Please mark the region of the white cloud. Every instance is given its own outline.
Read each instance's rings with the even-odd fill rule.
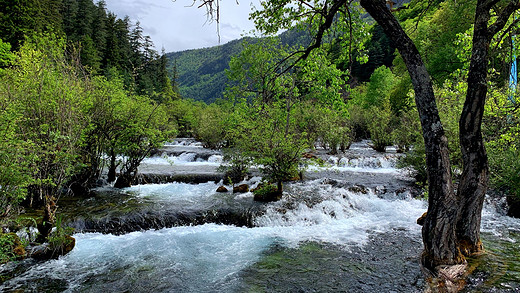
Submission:
[[[139,21],[146,35],[150,35],[157,49],[164,47],[167,52],[214,46],[219,44],[219,36],[217,32],[217,23],[208,20],[205,7],[197,8],[199,1],[194,4],[191,0],[106,0],[108,10],[122,18],[127,14],[133,22]],[[254,24],[248,19],[251,8],[251,2],[258,3],[259,0],[243,0],[237,5],[236,1],[230,0],[221,1],[220,14],[220,43],[222,44],[241,37],[244,32],[249,32],[254,28]]]

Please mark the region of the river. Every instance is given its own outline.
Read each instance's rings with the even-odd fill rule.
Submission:
[[[425,200],[415,198],[418,192],[405,172],[395,168],[397,153],[378,154],[367,147],[366,142],[355,143],[346,154],[335,156],[322,155],[330,166],[308,168],[305,180],[286,184],[283,200],[263,205],[253,202],[251,193],[238,194],[214,192],[221,183],[209,182],[195,184],[176,182],[137,185],[120,191],[109,187],[98,189],[95,197],[63,202],[63,213],[70,225],[76,228],[76,246],[71,253],[56,260],[41,262],[30,260],[0,266],[0,272],[10,272],[12,278],[0,285],[1,292],[284,292],[423,292],[426,285],[418,263],[422,247],[420,228],[415,221],[428,208]],[[470,292],[520,292],[520,221],[505,216],[503,200],[488,197],[483,214],[482,234],[487,253],[471,261],[473,273],[468,277],[465,291]],[[189,172],[195,169],[204,173],[214,173],[221,161],[220,155],[183,140],[144,162],[143,172]],[[261,179],[253,177],[246,182],[253,186]]]

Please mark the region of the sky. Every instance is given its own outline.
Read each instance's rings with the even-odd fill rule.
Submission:
[[[248,19],[253,4],[259,7],[259,0],[238,0],[227,0],[221,1],[220,14],[220,44],[216,22],[208,21],[205,7],[197,8],[200,1],[184,0],[105,0],[109,11],[113,12],[120,18],[128,15],[133,23],[139,21],[145,35],[150,35],[156,48],[159,52],[164,48],[166,52],[173,52],[219,45],[240,38],[246,33],[254,29],[254,23]]]

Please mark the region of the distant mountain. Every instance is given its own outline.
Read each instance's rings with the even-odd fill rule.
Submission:
[[[222,98],[228,80],[225,74],[225,70],[229,68],[229,62],[232,56],[239,54],[242,51],[244,42],[253,43],[258,40],[250,37],[245,37],[225,44],[213,47],[169,53],[165,54],[168,60],[167,69],[172,77],[176,70],[177,79],[176,82],[182,97],[196,100],[200,100],[209,103],[214,102],[217,98]],[[311,41],[310,37],[307,33],[294,30],[283,32],[278,36],[284,44],[291,46],[300,44],[306,45]]]

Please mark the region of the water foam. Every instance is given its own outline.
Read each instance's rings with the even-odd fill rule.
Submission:
[[[142,163],[149,165],[192,165],[190,166],[204,165],[219,166],[222,161],[222,155],[212,155],[206,160],[201,158],[197,158],[197,153],[186,152],[176,156],[157,156],[145,158]]]

